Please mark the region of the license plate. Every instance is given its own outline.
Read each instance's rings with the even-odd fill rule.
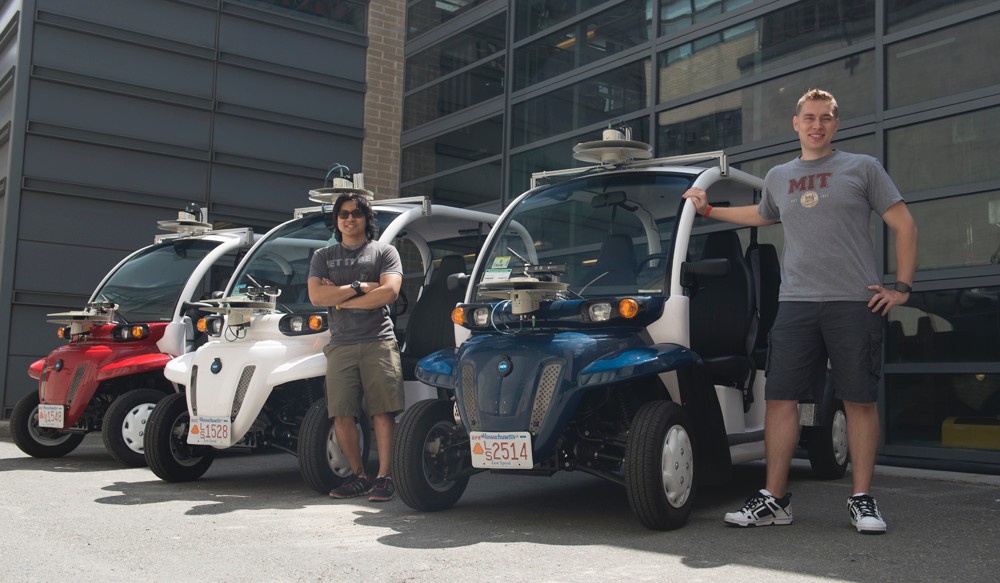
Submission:
[[[64,405],[39,404],[38,409],[38,427],[63,429],[64,425]]]
[[[231,422],[230,418],[216,417],[192,417],[187,441],[189,444],[202,445],[217,445],[230,446]]]
[[[531,440],[529,432],[470,432],[471,459],[473,467],[489,469],[529,469],[533,467]]]

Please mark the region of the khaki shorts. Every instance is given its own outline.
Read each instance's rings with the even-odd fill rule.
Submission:
[[[326,389],[328,413],[330,417],[342,416],[363,417],[363,402],[367,404],[367,415],[375,415],[384,413],[397,414],[404,409],[403,374],[398,346],[395,340],[380,340],[366,343],[343,345],[326,345],[323,352],[327,357]]]

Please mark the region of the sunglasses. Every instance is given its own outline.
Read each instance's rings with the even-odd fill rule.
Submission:
[[[360,219],[364,217],[364,211],[361,209],[356,209],[352,211],[343,210],[339,211],[338,215],[339,219],[345,220],[351,217],[356,219]]]

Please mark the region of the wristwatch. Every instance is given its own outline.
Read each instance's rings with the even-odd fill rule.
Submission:
[[[909,293],[912,291],[912,287],[908,284],[903,282],[897,281],[894,286],[894,290],[901,293]]]
[[[356,297],[364,295],[364,293],[361,288],[361,282],[356,280],[351,283],[351,288],[355,291]]]

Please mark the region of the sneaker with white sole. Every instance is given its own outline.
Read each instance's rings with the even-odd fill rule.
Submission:
[[[788,525],[792,523],[792,509],[790,503],[791,493],[786,493],[780,500],[762,490],[748,497],[746,502],[738,511],[725,514],[724,518],[725,524],[742,527],[776,525]]]
[[[862,494],[855,496],[849,497],[847,501],[848,509],[850,513],[852,525],[854,525],[859,533],[866,534],[884,534],[887,529],[886,524],[882,518],[874,498],[866,494]]]

